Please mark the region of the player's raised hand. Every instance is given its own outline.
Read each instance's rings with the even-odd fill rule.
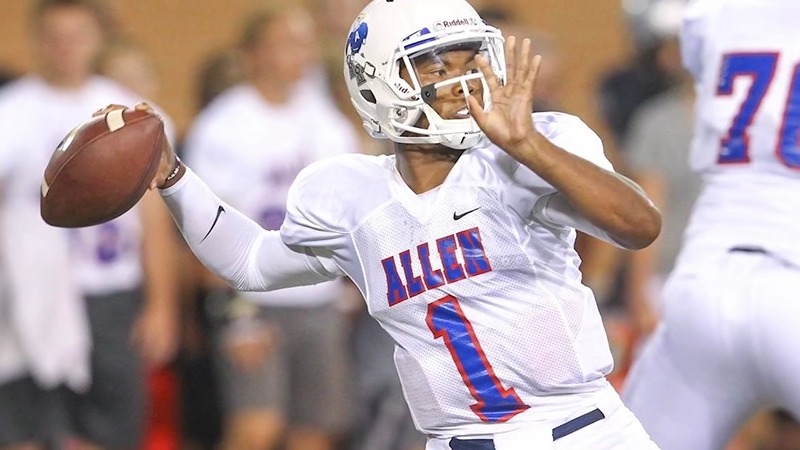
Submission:
[[[531,117],[534,95],[534,87],[541,60],[540,55],[531,56],[531,39],[523,39],[521,49],[517,50],[516,37],[510,36],[506,43],[507,80],[504,84],[498,79],[487,60],[480,55],[476,56],[476,61],[488,84],[492,101],[491,108],[485,112],[477,100],[471,95],[468,99],[471,115],[481,129],[491,141],[505,150],[511,152],[531,133],[535,133]]]

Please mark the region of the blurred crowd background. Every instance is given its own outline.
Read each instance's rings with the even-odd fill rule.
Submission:
[[[393,369],[391,341],[365,313],[358,292],[346,282],[258,298],[232,292],[201,267],[169,225],[164,210],[145,201],[139,212],[143,222],[129,245],[122,231],[107,228],[82,241],[94,249],[86,251],[111,265],[123,245],[142,246],[132,254],[141,266],[140,287],[83,291],[94,352],[110,352],[124,369],[92,372],[92,383],[109,385],[106,401],[116,404],[134,403],[107,424],[84,424],[83,435],[64,437],[65,423],[26,416],[16,402],[35,403],[37,389],[22,383],[25,377],[0,376],[0,450],[42,449],[25,441],[24,430],[54,427],[46,448],[57,449],[420,450],[425,439],[414,431]],[[392,149],[367,137],[350,105],[342,78],[342,49],[351,24],[366,0],[98,0],[3,0],[0,4],[0,120],[13,121],[13,111],[32,108],[7,93],[40,75],[51,92],[79,96],[96,74],[114,80],[132,93],[124,99],[147,99],[168,118],[174,143],[183,157],[225,199],[269,229],[280,226],[285,189],[302,166],[318,158],[344,152],[387,153]],[[692,86],[680,65],[677,32],[683,0],[473,0],[484,19],[507,34],[531,38],[544,59],[534,108],[577,114],[603,137],[607,153],[619,171],[636,179],[665,214],[664,230],[656,244],[641,252],[623,252],[582,236],[578,241],[585,283],[594,290],[604,314],[616,362],[611,382],[620,387],[635,351],[657,324],[660,284],[670,269],[699,183],[686,167],[692,120]],[[796,423],[779,411],[764,411],[744,428],[729,449],[800,449]],[[0,347],[13,327],[13,282],[0,291]],[[107,343],[99,331],[117,327],[120,315],[128,318],[121,330],[131,341]],[[127,420],[135,438],[103,437],[103,433]],[[66,132],[44,117],[35,128],[62,137]],[[5,265],[17,266],[8,246],[0,249]],[[128,309],[101,310],[100,304],[130,302]],[[15,124],[0,127],[0,145],[6,145],[8,134]],[[40,263],[53,255],[31,248]],[[0,180],[13,179],[0,163]],[[49,284],[49,274],[37,273],[34,278]],[[140,380],[123,385],[117,377]],[[59,98],[67,104],[81,102],[75,98]],[[30,96],[31,103],[48,98]],[[19,430],[21,442],[11,442]],[[43,150],[51,152],[57,139]],[[142,365],[126,365],[139,358]]]

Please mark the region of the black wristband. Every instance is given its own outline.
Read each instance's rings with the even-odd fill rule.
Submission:
[[[181,178],[178,176],[183,174],[185,167],[180,159],[176,155],[175,163],[174,167],[170,174],[166,177],[160,189],[165,189],[173,185]]]

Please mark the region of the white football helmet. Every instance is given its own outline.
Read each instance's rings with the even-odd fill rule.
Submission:
[[[466,149],[478,143],[483,135],[472,117],[445,120],[428,104],[435,99],[437,89],[459,83],[466,98],[469,94],[468,82],[479,79],[483,86],[483,104],[486,111],[490,106],[489,90],[482,74],[477,70],[428,86],[422,86],[415,71],[413,60],[419,56],[454,48],[468,47],[477,50],[488,60],[501,82],[506,81],[503,41],[500,31],[486,24],[470,4],[463,0],[373,0],[359,15],[352,26],[346,43],[344,75],[352,102],[362,119],[366,129],[373,137],[390,139],[394,142],[440,144],[456,149]],[[411,79],[411,85],[399,75],[402,64],[407,70]],[[428,120],[428,129],[415,126],[424,114]]]

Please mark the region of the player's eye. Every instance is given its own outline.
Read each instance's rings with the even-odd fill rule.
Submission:
[[[447,71],[443,65],[436,65],[428,68],[425,72],[428,76],[429,75],[440,77],[443,77],[447,75]]]

